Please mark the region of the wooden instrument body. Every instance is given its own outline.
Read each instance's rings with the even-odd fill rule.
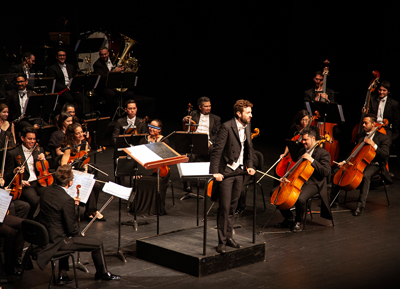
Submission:
[[[314,171],[311,162],[307,160],[303,160],[287,177],[289,182],[282,182],[278,188],[274,191],[271,197],[271,204],[275,205],[281,210],[287,210],[291,208],[296,202],[300,194],[303,185],[310,177]]]
[[[344,164],[335,175],[333,179],[333,183],[338,186],[342,189],[347,191],[351,191],[357,188],[360,184],[362,180],[363,176],[363,172],[366,166],[371,163],[374,158],[376,154],[375,149],[369,145],[367,145],[363,142],[354,148],[350,158],[347,160],[345,166]],[[353,155],[354,152],[358,152]]]
[[[283,157],[281,161],[277,164],[276,169],[276,173],[279,177],[283,177],[286,173],[288,171],[297,163],[295,162],[294,162],[289,152],[285,157]],[[295,141],[296,141],[299,139],[300,135],[296,135],[290,140]]]
[[[49,164],[47,160],[40,160],[35,163],[36,168],[39,172],[38,180],[39,184],[43,187],[46,187],[50,185],[54,182],[54,180],[53,176],[49,173],[48,168],[49,170]]]

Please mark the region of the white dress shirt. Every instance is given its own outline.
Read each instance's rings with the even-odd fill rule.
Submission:
[[[37,178],[34,165],[34,160],[32,154],[32,149],[28,149],[23,144],[22,147],[26,161],[26,166],[28,169],[29,173],[29,177],[28,181],[30,182],[31,181],[37,180]]]
[[[243,165],[244,155],[244,144],[246,140],[245,127],[246,129],[247,125],[243,126],[236,118],[235,120],[238,130],[239,134],[239,138],[241,145],[241,149],[239,157],[237,162],[233,162],[232,166],[228,164],[227,166],[231,168],[232,170],[236,170],[240,165]]]
[[[66,64],[65,63],[63,64],[59,64],[60,67],[64,75],[65,83],[66,86],[69,86],[70,82],[69,76],[66,68]]]

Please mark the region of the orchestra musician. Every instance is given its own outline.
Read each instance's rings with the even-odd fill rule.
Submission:
[[[63,144],[62,143],[63,148],[66,148],[62,157],[60,165],[68,164],[73,162],[73,158],[77,156],[82,151],[86,151],[87,154],[90,149],[89,144],[86,140],[83,131],[82,126],[78,123],[73,123],[67,127],[64,137]],[[91,193],[89,198],[86,204],[86,211],[84,215],[85,219],[91,220],[98,213],[96,220],[103,221],[107,221],[102,214],[98,212],[97,208],[97,204],[101,188],[99,183],[96,182]],[[92,171],[86,167],[76,169],[87,170],[88,173]],[[78,164],[80,163],[78,160]]]
[[[216,249],[217,253],[226,253],[226,246],[237,248],[242,247],[232,238],[235,209],[243,186],[244,172],[254,176],[255,172],[252,160],[254,152],[251,137],[251,132],[250,123],[252,116],[252,110],[253,104],[244,99],[236,101],[233,108],[234,114],[234,118],[222,124],[214,143],[214,148],[211,153],[210,162],[210,172],[219,184],[219,204],[217,220],[218,241],[218,245]],[[223,175],[233,173],[243,174],[224,178]]]
[[[37,180],[39,173],[35,167],[35,163],[41,160],[45,160],[45,156],[43,148],[38,146],[33,150],[36,144],[36,133],[33,127],[25,127],[21,133],[21,138],[22,144],[14,149],[7,152],[6,165],[6,186],[11,181],[13,176],[21,169],[23,173],[21,182],[22,184],[22,191],[20,200],[26,202],[30,205],[30,210],[28,216],[29,219],[33,219],[34,216],[39,203],[41,193],[43,189],[39,184]],[[20,168],[17,157],[21,155],[21,161],[22,165],[26,161],[25,167]]]
[[[370,113],[363,118],[363,131],[357,138],[358,144],[364,141],[367,144],[371,146],[375,149],[376,155],[372,161],[365,168],[360,186],[360,191],[359,198],[356,209],[352,212],[354,216],[360,216],[366,206],[366,202],[370,187],[371,179],[373,176],[381,172],[388,184],[392,183],[391,177],[386,167],[387,161],[388,163],[390,142],[388,136],[377,131],[372,138],[366,138],[372,131],[376,127],[377,119],[374,114]],[[336,196],[339,188],[334,186],[331,191],[331,198]],[[343,161],[338,164],[339,169],[347,162]]]
[[[57,129],[57,130],[52,133],[50,137],[49,144],[50,149],[51,147],[51,151],[52,157],[56,158],[58,156],[62,155],[63,153],[61,149],[63,142],[65,133],[68,126],[73,123],[73,117],[67,112],[61,112],[57,119],[56,125]]]
[[[80,122],[79,118],[76,116],[76,112],[75,105],[71,103],[66,103],[62,106],[61,111],[62,112],[69,113],[73,119],[73,122]],[[54,122],[56,125],[57,126],[59,115],[58,115],[54,117]]]
[[[7,105],[3,103],[0,103],[0,148],[3,148],[6,137],[8,137],[8,147],[14,147],[16,143],[15,134],[14,124],[11,122],[11,123],[7,120],[9,115],[9,109]]]
[[[33,65],[35,65],[35,55],[30,52],[24,52],[22,56],[22,63],[16,65],[12,65],[9,70],[10,73],[23,74],[25,74],[28,79],[31,78],[30,74],[33,73]]]
[[[377,119],[377,123],[381,124],[383,123],[383,119],[387,119],[389,122],[389,126],[384,127],[389,138],[390,144],[396,139],[398,138],[399,134],[400,113],[399,108],[399,102],[390,97],[391,86],[388,81],[382,81],[378,90],[378,94],[372,97],[371,100],[370,113],[376,115]]]
[[[114,69],[115,72],[120,72],[124,70],[124,66],[118,66],[114,68],[113,63],[115,58],[109,55],[108,47],[101,47],[99,50],[99,58],[93,65],[94,74],[100,74],[100,81],[96,89],[97,94],[101,97],[105,99],[107,108],[106,115],[111,116],[113,112],[113,103],[117,96],[115,90],[106,86],[107,79],[108,73]],[[126,101],[134,98],[134,94],[132,90],[128,90],[123,93],[123,99]]]
[[[161,136],[162,124],[161,120],[157,119],[153,119],[148,126],[149,128],[148,127],[149,134],[144,136],[140,141],[139,144],[146,144],[151,143],[160,142],[161,140],[168,145],[169,144],[169,140],[168,139],[162,140],[164,136],[162,134]]]
[[[37,254],[37,264],[43,270],[57,250],[91,252],[92,258],[96,269],[95,280],[119,280],[120,276],[110,273],[107,269],[102,241],[96,238],[92,238],[87,236],[83,237],[78,230],[77,220],[74,206],[79,205],[79,198],[73,198],[67,193],[67,189],[73,185],[73,174],[71,166],[67,165],[63,165],[59,167],[54,175],[55,185],[47,187],[44,191],[40,201],[40,211],[37,220],[45,226],[49,234],[49,245],[47,246]],[[72,279],[66,274],[69,268],[68,257],[59,260],[59,271],[58,284],[61,285],[71,283]]]
[[[309,89],[304,92],[304,102],[307,102],[320,101],[324,102],[328,100],[330,102],[334,102],[334,90],[328,88],[326,89],[326,93],[321,93],[323,85],[324,77],[322,71],[317,71],[313,79],[315,85],[314,87]]]
[[[302,159],[310,161],[314,170],[307,182],[305,182],[301,189],[301,192],[295,204],[296,214],[294,221],[291,210],[279,210],[284,218],[282,222],[276,224],[277,227],[287,228],[291,228],[292,232],[298,232],[302,231],[301,225],[306,213],[306,203],[308,199],[318,193],[320,194],[322,200],[321,205],[321,217],[332,220],[332,216],[329,208],[329,199],[327,187],[327,178],[330,174],[331,170],[330,161],[331,161],[329,153],[318,145],[312,152],[307,153],[307,151],[315,145],[317,134],[315,130],[311,128],[305,128],[299,133],[302,137],[302,141],[304,148],[299,152],[301,156],[298,160]],[[281,182],[285,182],[285,179],[281,178]]]
[[[135,100],[131,99],[130,99],[125,102],[125,107],[126,117],[121,118],[117,120],[117,124],[114,127],[114,129],[112,135],[113,143],[115,144],[116,139],[119,135],[123,135],[125,131],[126,133],[127,128],[137,128],[137,133],[140,134],[145,134],[147,131],[147,126],[145,122],[143,122],[141,118],[137,117],[137,105]]]
[[[17,88],[6,91],[6,95],[5,102],[9,109],[9,119],[13,122],[17,120],[15,126],[15,130],[17,134],[22,131],[24,127],[32,126],[36,121],[30,122],[24,117],[28,104],[29,98],[36,93],[28,88],[27,87],[28,81],[25,74],[17,74],[14,79]]]
[[[201,133],[207,133],[208,137],[208,145],[209,149],[208,154],[193,154],[189,156],[189,162],[202,161],[209,161],[210,155],[219,130],[221,126],[221,118],[216,115],[211,113],[211,101],[209,97],[204,96],[197,99],[197,104],[199,109],[191,111],[190,116],[185,116],[183,119],[183,123],[186,124],[189,122],[189,119],[193,120],[198,126],[196,132]],[[190,184],[190,182],[184,182],[184,191],[191,194],[192,190]]]
[[[71,79],[76,76],[76,72],[75,67],[71,64],[66,62],[66,50],[62,48],[59,48],[56,53],[56,63],[48,67],[47,72],[48,77],[54,77],[56,81],[55,88],[55,92],[60,92],[70,87]],[[59,95],[58,102],[61,106],[68,102],[69,103],[77,103],[81,107],[77,114],[84,114],[90,112],[90,105],[89,100],[82,92],[76,93],[68,90],[63,93]],[[84,111],[82,110],[84,106]]]

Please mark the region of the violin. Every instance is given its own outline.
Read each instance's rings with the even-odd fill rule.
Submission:
[[[365,100],[362,111],[360,122],[353,128],[352,135],[352,143],[356,144],[357,140],[357,136],[362,132],[363,126],[362,127],[363,120],[365,116],[369,111],[370,102],[370,98],[373,91],[374,92],[379,82],[380,77],[380,73],[378,71],[374,70],[375,71],[372,71],[374,78],[370,83]],[[386,130],[385,132],[378,130],[382,133],[386,134]],[[384,130],[383,126],[382,129]]]
[[[363,172],[365,168],[374,158],[376,154],[375,150],[372,146],[368,145],[363,141],[355,147],[350,155],[346,160],[346,163],[338,170],[333,179],[333,183],[338,186],[342,189],[347,191],[351,191],[358,187],[362,180],[363,176]],[[370,140],[378,129],[388,124],[388,119],[383,119],[384,123],[377,126],[372,130],[368,137]]]
[[[13,196],[13,200],[19,199],[21,195],[22,191],[22,182],[23,172],[22,174],[20,169],[15,175],[12,181],[12,188],[10,194],[14,195]],[[19,165],[21,168],[21,157],[19,154],[16,158]]]
[[[192,106],[190,102],[188,105],[188,109],[187,110],[189,118],[188,123],[183,122],[183,130],[189,132],[195,132],[197,130],[196,125],[196,124],[192,119],[191,114],[192,110]]]
[[[105,147],[100,147],[100,148],[96,150],[89,153],[85,150],[81,150],[74,155],[70,155],[68,162],[68,164],[72,164],[77,162],[81,160],[82,162],[79,167],[80,168],[76,168],[79,169],[86,165],[90,162],[90,156],[96,153],[104,151],[107,148]]]
[[[132,134],[136,135],[138,134],[137,130],[137,126],[130,128],[124,133],[127,134]],[[139,122],[142,123],[146,123],[144,122],[148,123],[149,122],[149,118],[150,117],[146,116]]]
[[[290,154],[291,153],[287,153],[278,164],[276,167],[276,173],[279,177],[283,177],[283,175],[295,165],[295,163],[292,158]],[[303,129],[306,128],[310,127],[311,123],[315,120],[320,118],[320,115],[318,111],[315,111],[315,113],[310,119],[308,123]],[[298,134],[291,139],[292,141],[296,141],[296,143],[300,143],[302,139],[302,135]]]
[[[37,178],[38,182],[42,187],[46,187],[51,185],[54,181],[53,175],[49,173],[48,168],[49,170],[49,165],[48,161],[44,159],[45,160],[38,160],[35,164],[36,169],[39,171],[39,175]]]
[[[301,189],[303,185],[311,176],[314,170],[310,161],[301,158],[295,164],[283,177],[285,180],[285,182],[281,182],[280,186],[274,191],[271,197],[271,203],[276,206],[281,210],[287,210],[291,208],[296,202],[301,192]],[[306,153],[310,153],[318,146],[329,140],[329,135],[325,135],[325,138],[321,140],[316,142]]]

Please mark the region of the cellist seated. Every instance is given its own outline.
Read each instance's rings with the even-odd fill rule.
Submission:
[[[381,172],[387,183],[392,184],[392,179],[386,167],[387,161],[388,163],[389,153],[390,141],[388,136],[377,131],[373,135],[373,131],[377,124],[377,119],[374,114],[368,113],[363,120],[363,132],[357,136],[357,144],[364,142],[374,148],[376,154],[368,165],[364,169],[361,182],[359,186],[360,190],[359,198],[356,209],[352,212],[354,216],[360,216],[364,210],[370,186],[371,178],[375,175]],[[332,199],[336,196],[340,188],[340,183],[335,180],[340,177],[335,174],[334,183],[339,184],[339,186],[335,185],[332,187],[331,194]],[[358,155],[352,156],[353,154],[346,160],[355,162],[362,156]],[[343,167],[347,161],[343,161],[337,164],[339,169]],[[349,164],[353,167],[357,164]],[[348,188],[344,188],[345,190],[349,190]]]
[[[327,187],[327,178],[330,174],[331,170],[330,163],[331,159],[329,153],[324,149],[317,145],[313,150],[309,151],[316,143],[316,131],[311,128],[306,128],[301,131],[302,141],[304,148],[300,150],[299,155],[302,155],[297,162],[309,161],[313,169],[314,169],[311,175],[301,188],[301,191],[295,204],[296,214],[295,218],[293,220],[293,215],[290,209],[280,210],[281,214],[285,219],[280,223],[276,224],[277,227],[291,228],[293,232],[298,232],[302,231],[301,224],[306,213],[306,204],[308,199],[319,193],[322,199],[321,208],[321,217],[332,220],[332,216],[329,209],[329,199]],[[283,183],[284,182],[291,182],[294,180],[290,177],[297,174],[294,171],[285,178],[280,179],[282,180],[281,188]]]

